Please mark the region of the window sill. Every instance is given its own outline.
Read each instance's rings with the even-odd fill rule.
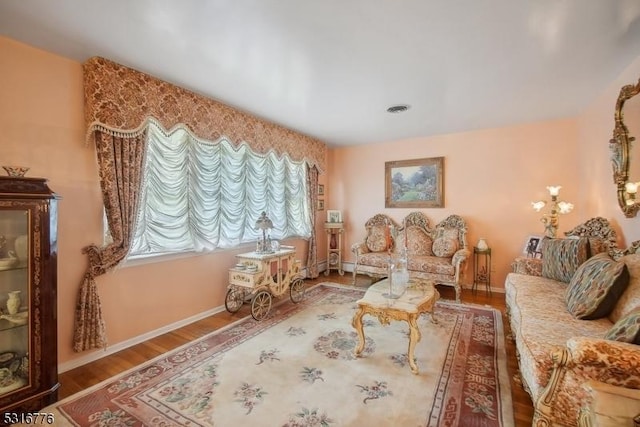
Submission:
[[[197,252],[193,251],[177,253],[172,253],[152,255],[140,255],[126,260],[119,268],[125,268],[156,263],[173,261],[176,260],[201,256],[214,255],[220,253],[234,251],[232,252],[240,251],[240,253],[255,249],[255,243],[245,243],[233,248],[218,248],[212,251]]]

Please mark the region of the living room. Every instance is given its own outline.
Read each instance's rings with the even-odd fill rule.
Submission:
[[[539,214],[530,207],[533,200],[548,199],[547,185],[562,185],[561,198],[575,204],[572,212],[561,217],[559,234],[590,218],[600,216],[608,219],[618,233],[620,248],[640,239],[640,219],[626,217],[619,208],[611,170],[609,141],[612,137],[615,105],[621,86],[637,83],[640,72],[640,50],[625,60],[626,64],[602,87],[588,93],[582,109],[577,114],[491,126],[473,122],[467,130],[372,143],[340,146],[325,144],[319,183],[324,186],[325,211],[317,211],[315,229],[318,236],[323,236],[327,209],[342,211],[345,249],[363,238],[365,220],[377,213],[385,213],[399,221],[412,209],[385,208],[385,162],[444,156],[445,207],[423,211],[435,223],[454,213],[466,219],[470,246],[484,236],[492,249],[492,291],[504,292],[504,282],[514,259],[521,255],[528,236],[544,234]],[[63,372],[211,314],[223,307],[230,267],[234,265],[236,255],[247,250],[247,246],[168,260],[121,266],[97,279],[108,339],[108,348],[78,353],[73,351],[74,317],[79,287],[88,263],[82,248],[103,242],[104,231],[102,198],[94,147],[86,143],[85,101],[83,62],[58,55],[5,36],[0,36],[0,127],[0,151],[4,164],[29,166],[28,176],[47,178],[52,189],[60,196],[58,219],[58,369]],[[285,243],[295,246],[299,258],[305,260],[307,245],[303,239],[293,239]],[[326,243],[322,238],[318,239],[318,263],[325,263]],[[347,271],[355,259],[347,249],[343,257]],[[528,103],[534,94],[522,87],[521,102]],[[468,267],[463,286],[470,287],[472,269]],[[492,99],[483,99],[482,108],[493,108]]]

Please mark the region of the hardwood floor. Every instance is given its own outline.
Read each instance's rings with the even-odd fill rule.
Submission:
[[[157,356],[205,335],[232,322],[250,314],[249,304],[245,304],[237,313],[231,314],[225,311],[209,317],[103,358],[99,360],[60,374],[60,381],[61,385],[59,396],[60,400],[129,369]],[[518,383],[514,382],[513,377],[517,370],[517,361],[515,355],[515,345],[511,340],[505,339],[509,374],[511,381],[511,385],[515,423],[516,427],[530,427],[532,422],[533,409],[530,397]],[[494,292],[492,296],[487,296],[483,290],[474,294],[469,290],[462,290],[462,302],[489,305],[500,310],[503,314],[505,333],[509,333],[508,322],[505,315],[505,307],[504,294]],[[321,274],[318,279],[304,281],[308,286],[327,281],[351,285],[352,277],[350,273],[340,276],[335,271],[328,276]],[[455,295],[452,288],[438,286],[442,299],[454,299]],[[365,276],[358,276],[356,286],[366,287],[371,283],[371,279]]]

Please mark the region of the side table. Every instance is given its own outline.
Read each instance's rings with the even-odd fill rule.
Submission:
[[[472,292],[476,292],[479,285],[485,285],[485,291],[490,295],[492,294],[491,289],[491,248],[481,249],[474,246],[474,280],[472,288]]]
[[[327,267],[324,274],[329,276],[330,270],[337,270],[340,275],[344,275],[344,272],[342,264],[342,239],[344,231],[344,227],[342,222],[325,222],[325,230],[327,234]]]

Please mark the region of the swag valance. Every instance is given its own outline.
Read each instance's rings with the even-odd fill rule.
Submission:
[[[125,137],[143,131],[149,117],[154,117],[165,129],[171,129],[180,124],[184,124],[199,138],[214,141],[225,135],[234,145],[245,141],[256,153],[265,154],[272,150],[281,155],[286,154],[293,160],[306,162],[311,166],[315,166],[321,171],[325,170],[325,144],[318,140],[242,112],[216,101],[101,57],[92,57],[83,66],[85,93],[85,116],[89,138],[97,128],[114,136]]]

